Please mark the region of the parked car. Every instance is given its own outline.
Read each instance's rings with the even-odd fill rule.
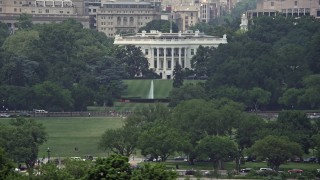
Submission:
[[[253,168],[243,168],[245,169],[241,169],[240,172],[243,173],[248,173],[253,170],[251,169]]]
[[[195,173],[195,171],[193,170],[186,170],[185,175],[194,175]]]
[[[287,171],[289,172],[287,173],[291,173],[289,174],[294,173],[303,173],[303,170],[299,169],[292,169]]]
[[[305,163],[317,163],[317,158],[315,157],[309,157],[307,158],[306,158],[302,161]]]
[[[271,168],[260,168],[259,171],[275,171]]]
[[[11,115],[7,113],[1,113],[0,116],[0,118],[7,118],[11,117]]]
[[[182,156],[178,156],[174,158],[174,160],[178,160],[183,161],[181,160],[186,160],[187,158]]]
[[[49,112],[45,110],[41,110],[35,109],[34,112],[37,113],[47,113]]]

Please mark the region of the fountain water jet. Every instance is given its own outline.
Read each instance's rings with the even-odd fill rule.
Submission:
[[[154,87],[153,80],[151,80],[150,91],[149,89],[148,99],[154,99]]]

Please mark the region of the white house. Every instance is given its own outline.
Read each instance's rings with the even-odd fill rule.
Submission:
[[[181,65],[182,68],[187,68],[191,69],[191,58],[197,53],[197,49],[200,45],[210,47],[217,47],[221,44],[227,44],[227,39],[225,34],[222,38],[213,36],[208,36],[198,31],[194,33],[192,31],[175,33],[162,33],[155,30],[151,30],[150,34],[144,31],[133,36],[125,36],[115,35],[114,45],[134,45],[140,47],[142,51],[145,55],[149,62],[149,68],[152,69],[164,79],[172,79],[174,67],[177,62]]]

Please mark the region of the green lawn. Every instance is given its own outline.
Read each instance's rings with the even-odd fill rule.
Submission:
[[[55,118],[52,117],[48,118],[36,118],[37,121],[42,123],[45,127],[48,134],[47,142],[40,147],[39,153],[39,157],[47,156],[47,149],[49,146],[51,153],[50,153],[52,157],[63,157],[82,156],[86,154],[90,154],[94,156],[106,156],[107,153],[97,148],[97,144],[101,136],[107,129],[116,128],[120,128],[123,124],[123,120],[120,118],[92,117],[77,117],[67,118],[59,117]],[[9,119],[1,119],[0,122],[7,123],[9,122]],[[79,151],[77,152],[75,151],[75,147],[78,147]]]
[[[149,80],[124,80],[124,83],[128,85],[128,87],[124,92],[122,96],[123,97],[127,97],[143,98],[147,98],[150,90],[151,82],[152,80],[148,79]],[[156,79],[154,80],[154,98],[157,99],[161,99],[166,98],[170,95],[169,94],[172,89],[172,80],[168,80]],[[192,83],[205,82],[202,80],[184,80],[184,84],[188,83]]]

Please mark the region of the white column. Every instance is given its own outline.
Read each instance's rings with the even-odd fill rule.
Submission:
[[[175,66],[174,61],[174,47],[172,47],[171,50],[172,59],[171,64],[171,73],[172,71],[171,76],[173,75],[174,64]]]
[[[153,53],[154,50],[152,46],[150,49],[151,56],[150,60],[151,59],[150,63],[150,67],[148,68],[154,68],[154,51]],[[150,57],[149,53],[148,56]]]
[[[166,60],[167,62],[166,57],[166,48],[162,48],[164,49],[164,58],[163,69],[165,72],[167,68],[167,64]]]
[[[181,57],[181,47],[179,47],[179,53],[178,51],[179,59],[179,65],[182,66]]]
[[[184,68],[187,68],[187,49],[185,46],[184,51]]]
[[[156,71],[159,71],[160,67],[159,53],[159,48],[157,48],[157,66]]]

